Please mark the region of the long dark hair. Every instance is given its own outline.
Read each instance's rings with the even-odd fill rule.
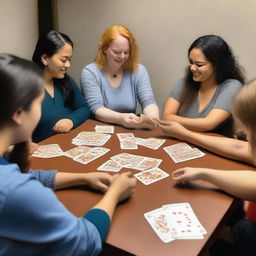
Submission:
[[[62,33],[52,30],[41,35],[38,40],[32,59],[40,68],[44,69],[45,67],[41,59],[42,55],[46,54],[49,57],[53,56],[64,44],[68,44],[72,46],[73,49],[73,43],[70,38],[66,35]],[[66,74],[64,75],[66,76],[62,79],[53,78],[55,82],[56,80],[56,85],[60,87],[62,91],[64,99],[65,106],[73,107],[74,97],[74,93],[71,87],[71,82],[70,77]]]
[[[9,124],[13,124],[12,116],[18,109],[22,109],[26,111],[30,110],[31,104],[34,99],[40,95],[43,91],[43,84],[44,82],[42,70],[39,69],[35,64],[30,61],[12,55],[6,54],[0,54],[0,128],[4,127]],[[23,142],[16,144],[11,152],[8,156],[8,160],[11,162],[17,163],[22,171],[26,170],[28,163],[28,151],[27,142]]]
[[[196,39],[188,49],[188,57],[192,49],[200,49],[205,56],[208,61],[213,65],[215,72],[216,81],[219,85],[227,79],[235,79],[239,81],[243,84],[244,82],[244,75],[242,70],[233,54],[232,50],[229,46],[221,37],[214,35],[206,35]],[[186,70],[184,82],[185,84],[183,92],[182,90],[181,98],[180,102],[184,110],[187,110],[200,89],[200,82],[193,81],[193,76],[191,71],[189,67]]]

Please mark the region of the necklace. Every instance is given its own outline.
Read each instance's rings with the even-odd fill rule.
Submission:
[[[117,76],[117,74],[113,74],[113,77],[116,78]]]

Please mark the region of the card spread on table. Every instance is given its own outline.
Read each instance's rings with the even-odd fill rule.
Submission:
[[[76,137],[72,139],[72,144],[79,146],[82,145],[98,146],[102,146],[110,139],[111,135],[107,134],[100,133],[94,132],[80,132]]]
[[[164,149],[172,159],[175,163],[177,163],[190,160],[197,158],[202,157],[206,154],[196,148],[191,148],[188,144],[184,143],[179,143],[177,144],[171,145],[167,147],[164,147]]]
[[[96,133],[114,133],[114,126],[106,125],[96,125],[95,128]]]
[[[138,173],[134,175],[137,179],[143,183],[143,184],[148,185],[155,182],[165,178],[169,176],[169,174],[158,168],[154,168],[149,170],[148,170]]]
[[[176,239],[203,239],[203,237],[207,232],[199,221],[191,207],[189,203],[181,203],[177,204],[173,204],[163,205],[162,207],[144,214],[145,218],[161,240],[166,243],[170,242]]]
[[[58,144],[49,144],[45,145],[40,145],[37,149],[32,155],[34,157],[46,158],[50,158],[54,157],[63,156],[63,152],[64,153]]]
[[[83,164],[86,164],[100,157],[105,154],[109,151],[109,149],[100,147],[93,147],[95,148],[91,148],[91,151],[86,153],[83,153],[78,156],[74,157],[73,160],[79,162]]]

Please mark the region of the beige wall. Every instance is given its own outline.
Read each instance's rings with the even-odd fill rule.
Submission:
[[[31,59],[33,51],[35,47],[36,42],[38,38],[38,32],[37,9],[37,0],[0,0],[0,30],[1,34],[0,45],[0,53],[9,53],[17,55],[24,58]]]
[[[75,43],[75,48],[72,68],[69,73],[79,82],[80,72],[83,66],[93,61],[97,49],[98,41],[105,28],[114,24],[123,24],[130,28],[136,37],[139,46],[141,57],[141,61],[147,68],[150,74],[152,84],[159,106],[162,107],[169,93],[170,89],[174,84],[183,74],[187,61],[186,56],[189,45],[199,36],[207,34],[217,34],[224,38],[230,45],[246,70],[246,76],[248,80],[256,75],[256,69],[254,68],[256,56],[256,24],[255,20],[256,0],[197,0],[193,1],[189,0],[81,0],[57,0],[58,12],[58,22],[60,31],[68,34]]]

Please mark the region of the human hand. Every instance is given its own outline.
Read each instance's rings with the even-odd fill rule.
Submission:
[[[66,133],[70,131],[73,127],[74,126],[73,122],[69,119],[62,119],[57,122],[56,123],[53,128],[53,129],[55,133]]]
[[[184,136],[189,134],[192,131],[190,131],[180,124],[176,122],[172,121],[168,121],[160,120],[158,121],[158,125],[166,135],[172,137],[180,139],[183,139]]]
[[[113,181],[109,189],[110,190],[111,190],[116,194],[118,201],[119,202],[120,202],[128,198],[135,190],[136,183],[136,179],[135,178],[131,176],[131,172],[126,172],[115,176]]]
[[[141,122],[140,117],[137,116],[133,113],[122,113],[120,117],[120,121],[121,125],[122,125],[127,128],[136,128],[136,126],[138,126],[142,124],[142,120]]]
[[[86,176],[87,186],[88,184],[91,188],[99,190],[103,192],[104,194],[107,191],[110,185],[113,181],[115,177],[107,173],[101,173],[93,172],[91,173],[87,173]]]
[[[172,178],[178,183],[184,183],[195,180],[202,179],[202,175],[204,171],[204,169],[202,168],[197,168],[186,167],[175,170],[172,174]]]

